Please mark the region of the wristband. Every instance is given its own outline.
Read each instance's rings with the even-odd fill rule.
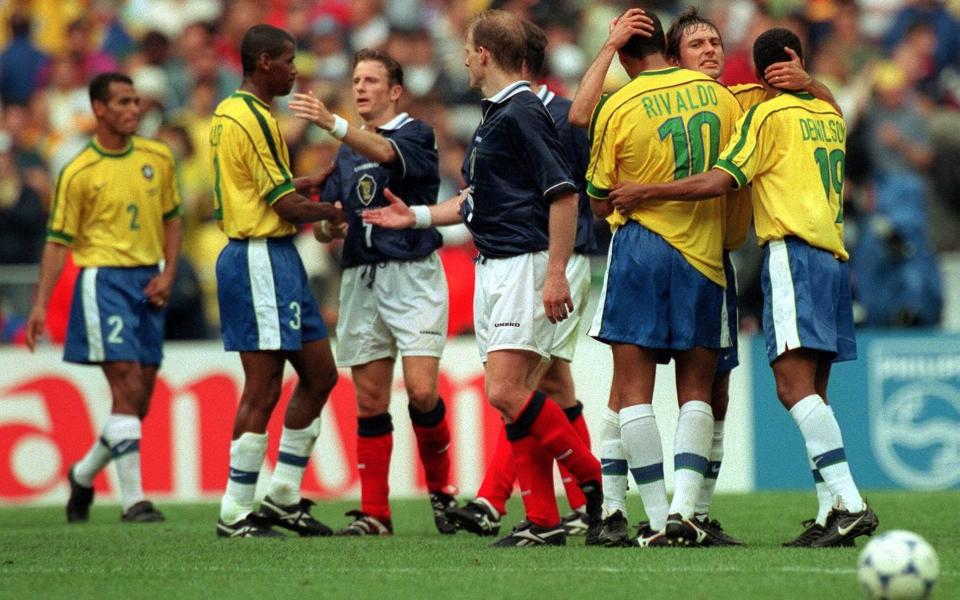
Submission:
[[[420,205],[417,205],[409,207],[414,214],[415,222],[413,226],[414,229],[421,229],[430,228],[432,221],[432,216],[428,206]]]
[[[343,139],[347,133],[348,127],[348,123],[345,119],[338,115],[334,114],[334,123],[332,128],[328,131],[331,136],[339,140]]]

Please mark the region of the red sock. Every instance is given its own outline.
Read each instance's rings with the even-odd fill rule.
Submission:
[[[419,412],[410,404],[409,411],[417,442],[419,456],[424,469],[428,491],[432,493],[450,493],[449,485],[450,463],[449,449],[451,441],[450,431],[445,416],[445,406],[443,400],[439,399],[435,408],[429,412],[423,413]]]
[[[572,474],[562,465],[559,468],[564,488],[570,508],[574,510],[581,510],[585,508],[586,503],[586,499],[583,493]],[[590,448],[590,437],[586,422],[582,415],[583,405],[578,401],[575,406],[563,409],[564,412],[574,430],[587,447]]]
[[[390,415],[386,413],[372,417],[362,417],[358,419],[357,457],[361,488],[361,511],[380,520],[390,520],[389,491],[389,468],[393,445],[392,434],[392,423]]]
[[[506,503],[511,494],[517,474],[512,447],[506,436],[505,428],[501,427],[499,433],[496,448],[486,469],[483,481],[476,496],[488,500],[491,504],[502,516],[506,514]]]
[[[532,434],[511,441],[516,471],[527,520],[541,527],[552,527],[559,524],[560,518],[554,490],[553,473],[553,457],[543,449]]]
[[[600,462],[592,454],[590,449],[576,432],[564,413],[556,403],[547,400],[542,392],[536,391],[514,423],[521,428],[527,428],[545,450],[555,457],[559,464],[567,468],[579,485],[592,481],[601,482]]]

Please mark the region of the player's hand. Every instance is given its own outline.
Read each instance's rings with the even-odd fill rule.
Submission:
[[[570,293],[568,280],[564,272],[557,272],[556,274],[548,273],[544,283],[543,294],[543,301],[545,310],[547,317],[551,323],[555,323],[565,320],[574,309],[572,298]]]
[[[35,306],[30,313],[25,329],[25,343],[30,351],[34,352],[38,341],[45,329],[46,311],[43,307]]]
[[[389,189],[384,189],[384,196],[387,200],[389,204],[385,207],[365,210],[360,214],[364,223],[375,225],[390,229],[402,229],[411,228],[415,223],[414,213],[406,203]]]
[[[143,291],[148,301],[154,306],[158,308],[163,308],[167,305],[173,284],[173,277],[171,273],[164,271],[151,278],[147,285]]]
[[[338,225],[332,225],[329,220],[321,220],[313,224],[313,231],[315,239],[322,243],[328,243],[334,240],[345,239],[348,227],[348,225],[346,221]],[[342,205],[339,201],[334,203],[334,207],[342,210]]]
[[[630,182],[614,184],[608,197],[614,209],[626,216],[630,214],[641,205],[644,198],[644,187],[640,184]]]
[[[329,130],[334,126],[334,116],[325,105],[322,101],[315,97],[312,91],[308,91],[308,93],[295,93],[289,104],[289,108],[293,111],[294,116],[305,119],[324,129]]]
[[[772,64],[765,69],[764,77],[769,84],[777,88],[794,91],[806,90],[812,82],[812,76],[805,71],[801,60],[794,50],[788,47],[783,48],[791,60]]]
[[[302,178],[306,187],[302,190],[302,194],[308,197],[319,196],[326,181],[335,169],[335,163],[332,162],[323,168],[318,172],[312,175],[303,176]]]
[[[612,20],[609,27],[609,34],[606,44],[618,50],[622,48],[635,33],[644,37],[651,37],[654,31],[653,22],[646,14],[644,10],[637,8],[631,8],[622,15]]]

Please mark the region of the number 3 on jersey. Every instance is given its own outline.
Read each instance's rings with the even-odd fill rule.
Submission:
[[[840,149],[835,149],[829,152],[823,147],[818,147],[814,152],[814,158],[818,165],[826,198],[828,205],[832,204],[831,199],[831,191],[835,193],[838,209],[835,223],[843,223],[843,190],[845,167],[845,152]]]
[[[715,113],[705,111],[694,114],[685,125],[682,117],[674,117],[667,120],[659,127],[658,132],[662,141],[671,136],[673,145],[675,163],[674,170],[674,179],[678,180],[692,175],[704,172],[713,166],[718,157],[720,142],[720,119]]]

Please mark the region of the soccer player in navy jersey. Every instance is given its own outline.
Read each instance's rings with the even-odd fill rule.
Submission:
[[[522,76],[531,82],[531,88],[543,102],[553,120],[579,193],[576,239],[573,253],[566,270],[575,309],[566,320],[559,323],[550,352],[551,362],[538,387],[560,406],[585,444],[590,445],[589,431],[582,413],[583,405],[577,399],[570,367],[575,352],[581,319],[586,308],[590,287],[590,264],[588,255],[596,252],[597,246],[593,226],[593,214],[585,188],[584,176],[589,159],[589,141],[583,129],[571,127],[567,118],[571,101],[536,83],[543,75],[547,36],[541,28],[532,22],[523,20],[527,42]],[[502,431],[496,449],[475,498],[464,506],[450,509],[448,513],[463,528],[480,535],[496,535],[517,475],[509,442]],[[560,472],[571,511],[562,520],[567,535],[581,535],[587,532],[586,499],[572,475],[561,466]]]
[[[487,98],[482,102],[483,117],[467,149],[462,171],[467,185],[460,195],[434,206],[408,206],[389,190],[390,207],[365,211],[362,218],[368,223],[395,228],[422,228],[435,224],[451,224],[462,218],[473,235],[478,251],[474,305],[475,332],[484,364],[487,400],[502,413],[513,452],[527,518],[495,546],[520,546],[565,544],[565,537],[553,489],[552,463],[555,459],[575,476],[586,497],[590,530],[599,529],[602,499],[599,464],[559,407],[536,388],[549,358],[557,322],[566,319],[574,308],[565,271],[574,245],[578,197],[554,124],[542,102],[521,77],[526,38],[521,20],[508,12],[493,10],[480,14],[468,27],[465,62],[472,86],[481,90]]]
[[[388,205],[382,193],[389,187],[416,206],[435,205],[439,186],[436,134],[429,125],[397,110],[403,90],[403,70],[399,63],[383,51],[364,49],[355,54],[352,86],[357,110],[363,121],[362,127],[349,126],[311,94],[295,94],[290,109],[342,140],[333,172],[324,185],[323,200],[341,202],[349,218],[343,250],[337,353],[338,365],[351,368],[358,404],[357,460],[360,466],[361,509],[347,514],[355,519],[337,534],[344,535],[389,535],[393,530],[390,514],[388,481],[393,427],[389,408],[396,355],[400,353],[411,418],[437,527],[441,533],[454,534],[455,528],[443,512],[455,505],[456,488],[450,485],[450,437],[443,400],[438,396],[437,383],[440,359],[446,339],[449,297],[443,268],[436,251],[443,241],[435,228],[395,230],[364,224],[359,215],[365,209]],[[323,221],[313,226],[320,242],[343,236],[344,231]]]

